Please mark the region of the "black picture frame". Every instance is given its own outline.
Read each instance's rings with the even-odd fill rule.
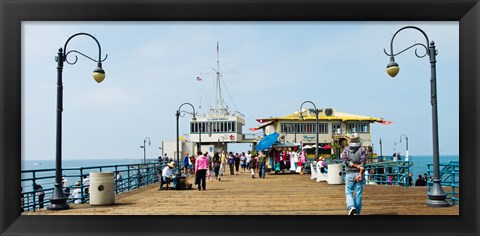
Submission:
[[[276,1],[260,0],[151,0],[135,1],[83,0],[79,1],[51,0],[23,1],[0,0],[0,53],[0,131],[0,235],[66,235],[70,234],[87,235],[256,235],[425,235],[433,234],[450,235],[479,235],[479,207],[479,126],[479,108],[480,24],[480,6],[478,0],[335,0],[280,0]],[[200,20],[205,21],[419,21],[459,21],[460,29],[460,135],[461,199],[459,216],[364,216],[355,218],[344,216],[117,216],[20,216],[18,195],[19,191],[21,154],[21,21],[119,21],[149,21],[153,20],[186,21]]]

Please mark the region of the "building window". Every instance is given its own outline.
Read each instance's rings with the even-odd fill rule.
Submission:
[[[236,122],[231,122],[232,127],[232,131],[230,132],[236,132]]]
[[[314,133],[314,124],[305,124],[305,133]]]
[[[328,123],[319,123],[319,127],[318,132],[319,133],[327,134],[328,132]]]
[[[289,123],[282,123],[281,126],[281,133],[293,133],[293,124]]]
[[[315,129],[316,125],[315,123],[307,123],[303,124],[293,123],[282,123],[280,126],[280,132],[283,133],[289,133],[291,134],[296,133],[300,134],[301,133],[315,133]],[[320,133],[327,134],[329,131],[328,126],[329,128],[329,123],[319,123],[319,128],[318,132]]]
[[[347,127],[348,132],[351,133],[369,133],[369,123],[349,123]]]

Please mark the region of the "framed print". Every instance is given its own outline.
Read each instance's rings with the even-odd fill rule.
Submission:
[[[53,234],[192,235],[204,234],[249,235],[359,235],[423,235],[427,234],[462,235],[478,235],[478,133],[479,5],[478,1],[323,1],[111,1],[51,1],[19,2],[1,0],[1,50],[0,110],[1,123],[0,162],[1,215],[0,235],[49,235]],[[45,214],[20,214],[18,195],[24,162],[32,157],[32,165],[41,165],[36,156],[53,156],[59,143],[63,150],[64,161],[84,158],[99,164],[101,157],[134,156],[169,156],[168,164],[180,171],[180,156],[185,155],[184,146],[178,149],[179,139],[191,153],[196,151],[196,144],[212,153],[222,148],[225,140],[240,144],[248,128],[252,131],[263,130],[264,135],[246,148],[257,148],[271,134],[278,134],[268,146],[257,150],[281,150],[288,143],[300,143],[306,157],[329,157],[341,154],[331,146],[342,143],[327,139],[343,133],[348,143],[359,135],[370,153],[379,153],[394,152],[392,157],[403,158],[396,153],[405,151],[408,159],[408,137],[414,160],[423,153],[431,157],[439,147],[441,155],[452,154],[459,169],[456,174],[461,190],[454,207],[444,210],[425,193],[425,203],[434,207],[423,215],[409,212],[416,208],[405,205],[405,210],[392,210],[408,197],[399,189],[396,196],[390,189],[391,199],[364,197],[364,207],[360,216],[349,219],[343,184],[335,191],[341,205],[316,211],[304,206],[315,201],[325,201],[321,191],[315,192],[308,186],[328,186],[313,180],[304,186],[291,185],[289,194],[271,195],[270,208],[239,210],[244,204],[228,203],[228,195],[223,202],[218,182],[207,182],[207,191],[190,190],[191,195],[176,194],[178,199],[149,199],[169,206],[166,213],[153,214],[147,201],[140,209],[116,213],[107,207],[86,208],[82,215],[65,214],[55,210]],[[243,114],[254,114],[241,124],[198,114],[227,109],[225,103]],[[207,201],[225,204],[224,213],[216,208],[185,211],[175,208],[204,193]],[[235,192],[240,196],[254,200],[266,197],[254,189],[266,187],[258,182],[244,193]],[[309,168],[309,175],[324,170],[292,165],[289,160],[292,175],[307,180],[309,176],[298,175]],[[63,125],[70,128],[63,132],[65,143],[58,141],[58,130],[63,120],[54,120],[55,104],[57,115],[65,109]],[[298,110],[315,105],[317,124],[313,113],[300,120]],[[366,115],[350,115],[344,123],[328,121],[331,117],[349,113]],[[238,170],[239,176],[249,181],[257,178],[258,173]],[[408,40],[398,30],[404,26],[417,32]],[[222,185],[233,184],[236,173],[222,177]],[[297,210],[276,207],[271,201],[297,206]],[[89,77],[92,70],[95,80],[102,83],[86,83],[82,77]],[[433,85],[426,78],[436,79],[436,71],[444,77]],[[65,65],[54,61],[55,57],[67,57]],[[372,129],[368,122],[390,125]],[[286,168],[273,161],[267,168]],[[386,75],[397,72],[401,68],[398,78],[392,79]],[[313,192],[319,196],[302,195],[300,191]],[[282,175],[275,175],[272,180],[281,182]],[[438,104],[439,112],[431,110],[432,104]],[[77,33],[88,40],[78,42]],[[434,54],[427,55],[427,47],[433,48]],[[395,169],[388,171],[395,182]],[[431,127],[438,117],[439,128]],[[234,79],[229,82],[220,80],[229,76]],[[411,169],[415,176],[424,172]],[[127,208],[129,201],[118,201]],[[243,146],[232,152],[246,151]],[[369,169],[368,175],[379,174]],[[212,46],[211,50],[196,50]],[[147,169],[155,178],[157,173]],[[44,207],[63,207],[51,204]],[[54,167],[53,157],[48,162]]]

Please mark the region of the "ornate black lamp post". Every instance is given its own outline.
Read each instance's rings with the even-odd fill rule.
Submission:
[[[181,175],[180,166],[180,161],[179,163],[180,158],[179,145],[179,117],[180,117],[182,113],[187,113],[189,112],[183,111],[181,111],[181,107],[184,105],[188,105],[192,107],[193,111],[193,113],[191,113],[193,116],[192,121],[196,121],[195,113],[195,109],[193,105],[189,103],[183,103],[178,109],[176,112],[176,137],[177,135],[176,147],[177,163],[178,171],[177,175]]]
[[[201,138],[202,132],[201,128],[203,128],[200,126],[204,126],[203,125],[201,121],[199,124],[199,138],[198,151],[201,151]],[[196,118],[195,119],[196,121]]]
[[[56,163],[55,182],[52,197],[50,200],[52,204],[46,209],[51,210],[62,210],[70,208],[66,202],[67,199],[64,194],[62,188],[62,123],[63,101],[63,87],[62,76],[64,61],[72,65],[76,63],[78,58],[75,54],[75,59],[72,63],[67,60],[68,53],[76,53],[85,57],[97,63],[97,68],[93,72],[93,78],[99,83],[103,81],[105,77],[105,72],[102,68],[102,62],[106,60],[107,54],[104,59],[101,59],[101,47],[97,39],[93,36],[87,33],[77,33],[68,38],[63,48],[59,49],[56,59],[57,65],[57,104],[56,139]],[[72,38],[82,35],[91,37],[97,43],[99,50],[98,61],[76,50],[71,50],[67,52],[67,46]]]
[[[380,160],[383,161],[383,157],[382,146],[382,142],[381,137],[379,142],[380,148]]]
[[[316,126],[315,130],[316,136],[316,143],[315,158],[318,159],[318,148],[319,144],[318,131],[319,127],[318,118],[318,114],[319,112],[314,103],[310,101],[305,101],[300,105],[299,119],[303,119],[302,110],[303,105],[306,103],[311,103],[314,107],[314,109],[316,117]]]
[[[139,147],[144,149],[144,163],[146,163],[146,142],[148,139],[148,144],[151,145],[151,142],[149,137],[146,137],[144,140],[144,145]]]
[[[434,175],[433,184],[428,194],[427,193],[428,198],[426,204],[430,207],[446,207],[451,205],[446,200],[446,196],[440,184],[439,173],[439,157],[438,134],[437,96],[436,91],[436,58],[437,52],[435,48],[435,44],[432,40],[430,43],[428,37],[424,31],[417,27],[413,26],[407,26],[398,30],[392,37],[390,46],[391,46],[389,55],[384,49],[385,54],[390,57],[390,61],[387,67],[387,72],[391,77],[395,77],[399,71],[399,65],[395,62],[394,57],[411,48],[417,46],[423,47],[426,51],[424,55],[419,55],[416,49],[415,53],[417,57],[422,58],[428,54],[429,56],[431,67],[431,77],[430,81],[431,89],[432,121],[433,147],[433,153]],[[416,43],[409,47],[395,54],[393,52],[393,41],[396,35],[401,31],[406,29],[414,29],[422,33],[426,40],[426,44]]]

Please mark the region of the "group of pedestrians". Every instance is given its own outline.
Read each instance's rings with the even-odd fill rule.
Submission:
[[[222,151],[219,153],[217,152],[210,158],[207,153],[198,152],[194,164],[195,183],[198,190],[206,190],[206,182],[207,172],[213,170],[214,174],[216,180],[221,181],[221,176],[225,175],[226,166],[229,166],[230,175],[237,175],[244,172],[250,171],[252,178],[255,178],[255,173],[257,169],[259,178],[265,178],[267,170],[269,170],[268,165],[269,160],[274,158],[268,157],[263,151],[259,151],[258,155],[250,152],[238,154],[228,153]],[[360,215],[362,207],[362,203],[364,180],[365,165],[367,160],[365,148],[361,146],[359,135],[356,133],[352,135],[349,146],[344,149],[341,155],[346,170],[345,184],[346,206],[347,204],[348,215]],[[287,158],[287,154],[291,154],[285,150],[283,153],[274,156],[280,157],[279,160],[275,160],[274,164],[281,165]],[[184,174],[189,173],[188,152],[184,159]]]
[[[214,153],[213,157],[208,154],[208,152],[203,153],[199,151],[196,156],[191,156],[186,152],[182,160],[183,168],[183,173],[185,177],[191,176],[195,175],[195,184],[198,190],[206,190],[206,182],[212,182],[214,177],[216,181],[221,181],[222,176],[226,175],[227,167],[230,175],[237,175],[240,173],[245,173],[250,172],[253,179],[257,170],[259,178],[265,178],[267,170],[267,164],[268,158],[263,151],[260,151],[258,155],[252,153],[251,151],[239,153],[227,152],[223,151]],[[161,170],[162,182],[159,190],[163,190],[163,183],[173,183],[173,188],[177,190],[177,179],[174,173],[175,163],[176,162],[172,161]]]
[[[426,186],[428,182],[428,180],[427,173],[424,173],[423,177],[422,175],[418,175],[418,177],[416,181],[415,182],[415,186]]]
[[[228,166],[230,175],[237,175],[240,173],[246,173],[250,171],[252,178],[255,178],[255,172],[258,172],[260,178],[264,178],[267,171],[267,164],[268,158],[263,151],[260,151],[258,155],[249,151],[245,155],[245,152],[233,154],[232,152],[226,153],[223,151],[220,153],[215,153],[212,160],[213,168],[214,175],[216,180],[221,181],[221,176],[225,175],[227,165]]]

